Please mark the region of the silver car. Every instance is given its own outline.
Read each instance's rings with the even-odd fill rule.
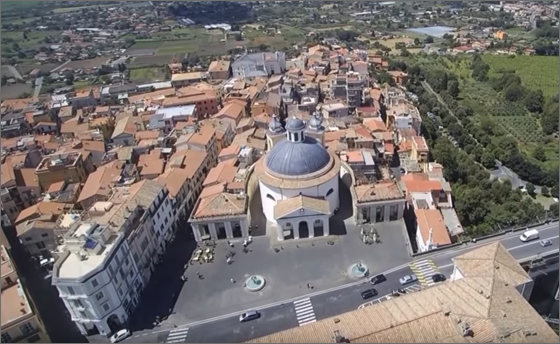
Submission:
[[[404,285],[412,283],[417,281],[417,276],[413,274],[409,275],[407,275],[400,278],[399,281],[401,285]]]
[[[542,247],[546,247],[552,245],[552,242],[550,240],[546,239],[547,240],[542,240],[541,239],[540,244]]]
[[[247,322],[252,320],[260,318],[260,314],[258,311],[254,310],[241,314],[239,317],[239,321],[243,323],[243,322]]]

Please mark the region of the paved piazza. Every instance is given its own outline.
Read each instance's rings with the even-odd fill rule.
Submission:
[[[233,248],[229,247],[226,242],[219,242],[215,250],[215,261],[211,263],[189,265],[186,272],[188,279],[182,288],[169,321],[174,324],[182,324],[189,323],[289,299],[309,293],[306,283],[311,283],[316,291],[338,286],[354,281],[346,274],[349,266],[359,261],[367,265],[371,274],[378,273],[412,260],[407,252],[404,236],[404,222],[399,221],[375,226],[383,243],[367,245],[360,241],[359,229],[347,227],[347,235],[336,237],[334,245],[327,245],[325,238],[299,243],[299,248],[294,244],[284,244],[284,249],[277,252],[270,248],[271,240],[267,237],[256,237],[249,248],[251,252],[243,253],[242,242],[237,242]],[[267,286],[260,292],[252,293],[243,289],[243,282],[249,276],[256,274],[261,275],[267,279]],[[226,262],[226,254],[231,251],[235,251],[234,262],[229,266]],[[204,279],[197,278],[197,272],[203,275]],[[236,283],[230,283],[233,277]]]

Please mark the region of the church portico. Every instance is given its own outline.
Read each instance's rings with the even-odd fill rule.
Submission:
[[[329,227],[329,219],[332,214],[330,211],[328,201],[304,196],[299,196],[294,198],[278,202],[274,209],[274,216],[277,226],[277,239],[280,241],[291,239],[299,239],[312,238],[322,236],[327,236],[330,234]]]

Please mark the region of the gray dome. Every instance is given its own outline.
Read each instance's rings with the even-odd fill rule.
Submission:
[[[287,120],[286,127],[285,125],[286,130],[294,130],[292,131],[302,130],[305,128],[305,124],[301,119],[294,117],[292,118]]]
[[[267,154],[266,166],[272,171],[281,175],[298,176],[310,174],[318,171],[327,166],[330,160],[330,156],[326,149],[313,138],[309,137],[305,137],[304,141],[300,142],[294,142],[287,140],[282,141],[273,146],[272,150]]]
[[[313,114],[311,119],[309,122],[309,127],[316,130],[321,129],[322,125],[322,115],[319,113],[317,112]]]

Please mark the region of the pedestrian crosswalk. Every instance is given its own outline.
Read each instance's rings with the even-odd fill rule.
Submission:
[[[306,298],[298,301],[294,301],[294,305],[297,319],[300,327],[301,326],[311,323],[316,322],[316,319],[313,308],[310,298]]]
[[[420,284],[428,286],[434,285],[436,283],[432,279],[432,275],[439,273],[439,270],[435,264],[432,260],[422,260],[420,261],[414,262],[410,264],[410,268],[417,277]]]
[[[166,340],[166,343],[183,343],[186,339],[188,334],[189,328],[182,328],[180,329],[175,329],[171,330]]]

